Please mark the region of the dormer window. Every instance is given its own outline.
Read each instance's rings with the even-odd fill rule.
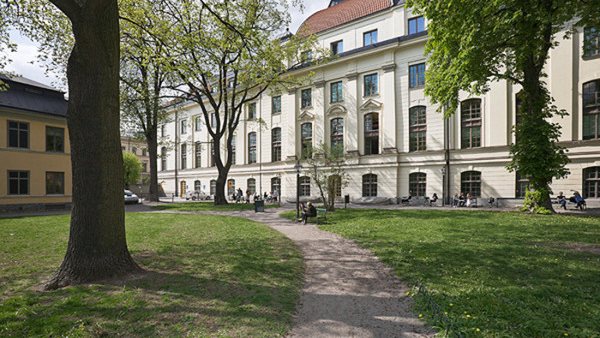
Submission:
[[[408,20],[408,35],[410,35],[425,31],[425,20],[423,16],[419,16],[419,17],[412,18]]]
[[[343,40],[341,40],[331,43],[331,50],[333,55],[338,55],[342,53],[343,53]]]

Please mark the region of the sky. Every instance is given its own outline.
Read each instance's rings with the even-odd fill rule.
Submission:
[[[13,61],[6,67],[7,70],[41,83],[58,87],[61,87],[56,78],[46,76],[43,67],[36,63],[37,57],[37,45],[30,40],[13,31],[11,34],[12,41],[16,43],[18,48],[16,53],[10,53],[9,58]],[[304,11],[300,11],[297,7],[291,11],[292,22],[290,30],[295,33],[298,28],[305,19],[317,11],[326,8],[330,0],[303,0],[304,4]]]

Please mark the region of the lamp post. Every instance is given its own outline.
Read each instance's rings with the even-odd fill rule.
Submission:
[[[302,167],[299,160],[295,164],[294,168],[296,171],[296,181],[297,185],[296,194],[296,220],[297,222],[300,217],[299,210],[300,188],[300,184],[299,180],[300,178],[300,174]]]

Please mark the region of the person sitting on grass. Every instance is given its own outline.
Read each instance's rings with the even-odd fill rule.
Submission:
[[[558,193],[557,199],[559,206],[565,210],[567,210],[566,204],[567,206],[567,200],[565,196],[564,196],[562,191]]]
[[[317,211],[313,204],[310,202],[308,202],[307,206],[302,213],[302,224],[306,224],[308,220],[309,217],[316,217],[317,213]]]

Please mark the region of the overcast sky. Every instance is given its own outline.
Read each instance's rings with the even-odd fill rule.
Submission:
[[[12,63],[7,66],[8,70],[36,81],[49,85],[56,85],[56,80],[45,75],[42,67],[35,63],[37,56],[37,48],[36,44],[15,32],[11,36],[13,41],[18,44],[18,49],[16,53],[11,54]],[[301,23],[310,15],[319,10],[326,8],[330,0],[304,0],[304,9],[303,13],[295,7],[290,14],[292,17],[292,24],[290,28],[292,32],[296,32]]]

